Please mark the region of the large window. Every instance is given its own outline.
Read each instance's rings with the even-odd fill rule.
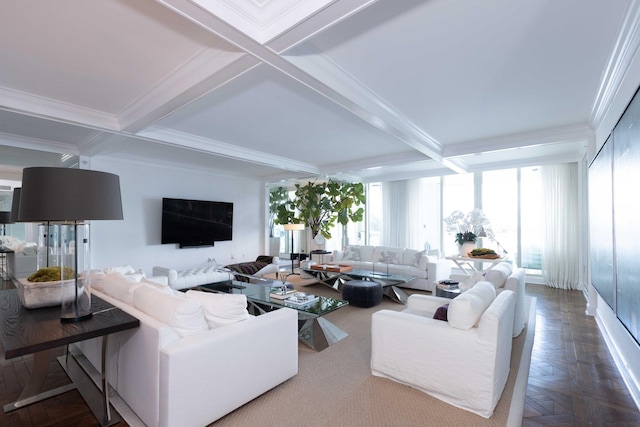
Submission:
[[[454,175],[416,180],[416,185],[406,185],[409,194],[406,205],[394,207],[399,214],[391,217],[390,221],[398,221],[403,210],[414,210],[416,215],[401,215],[410,219],[413,237],[425,242],[433,249],[440,249],[445,255],[457,253],[457,246],[453,236],[446,232],[442,219],[455,210],[459,210],[466,213],[476,208],[482,209],[490,221],[494,239],[485,238],[478,241],[481,246],[491,248],[501,253],[506,251],[516,264],[526,268],[528,274],[539,274],[541,267],[541,190],[539,167],[528,168],[510,169]],[[389,211],[383,196],[385,183],[371,183],[369,187],[367,206],[367,245],[388,245],[383,236],[384,213]],[[404,246],[412,245],[419,249],[420,244],[407,240]]]

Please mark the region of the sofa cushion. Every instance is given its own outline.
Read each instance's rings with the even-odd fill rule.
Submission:
[[[361,260],[360,255],[360,248],[357,246],[346,246],[344,250],[344,254],[343,259],[346,260],[359,261]]]
[[[496,292],[494,286],[488,282],[479,282],[469,290],[459,295],[450,302],[447,314],[449,325],[456,328],[466,330],[470,329],[476,325],[484,312],[494,300],[496,296]]]
[[[406,249],[403,254],[402,264],[408,265],[416,267],[421,267],[421,261],[422,257],[426,255],[426,251],[420,251],[412,249]],[[426,265],[423,266],[426,268]]]
[[[240,294],[229,294],[213,293],[190,290],[186,292],[186,297],[197,301],[202,304],[204,309],[205,319],[210,329],[212,329],[248,319],[250,316],[247,310],[247,302],[246,295]]]
[[[140,282],[140,283],[144,285],[149,286],[157,290],[166,294],[174,294],[174,292],[170,286],[166,283],[159,283],[153,280],[150,280],[146,278],[142,278]]]
[[[133,274],[135,273],[135,269],[129,265],[122,265],[124,266],[106,267],[103,271],[107,274],[115,273],[119,273],[124,275],[129,274]]]
[[[499,288],[503,287],[507,279],[512,273],[512,264],[505,262],[501,262],[489,270],[485,274],[485,280],[491,282],[495,288]]]
[[[387,251],[382,251],[381,250],[379,259],[377,261],[384,263],[391,264],[400,264],[402,260],[401,256],[399,260],[399,255],[397,251],[389,250]]]
[[[397,264],[402,263],[404,248],[399,248],[380,246],[376,246],[374,251],[370,258],[366,259],[362,258],[364,260],[376,262],[380,262],[390,264]]]
[[[141,285],[134,294],[134,304],[135,308],[152,317],[174,328],[180,336],[186,336],[201,333],[209,329],[204,315],[204,310],[201,304],[197,301],[180,296],[167,294],[159,291],[150,286],[145,286]]]
[[[359,247],[360,259],[360,261],[373,261],[374,247],[375,246],[373,246],[364,245]]]
[[[134,278],[120,273],[112,273],[106,275],[103,280],[103,292],[108,295],[120,301],[129,305],[134,305],[134,294],[137,289],[143,285]]]

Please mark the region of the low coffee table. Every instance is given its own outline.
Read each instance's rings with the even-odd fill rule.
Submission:
[[[195,289],[211,292],[221,292],[246,295],[250,312],[255,315],[263,314],[269,311],[285,307],[294,309],[298,311],[298,332],[300,341],[312,349],[320,351],[348,336],[345,332],[329,321],[321,317],[348,304],[346,301],[320,296],[319,300],[302,306],[290,304],[283,300],[274,299],[270,297],[272,291],[280,289],[281,282],[274,281],[270,284],[265,281],[260,284],[255,284],[236,281],[232,281],[200,286]]]
[[[415,276],[399,274],[388,274],[366,270],[358,269],[340,272],[336,271],[311,269],[312,268],[304,268],[303,271],[317,279],[319,283],[323,284],[339,292],[342,292],[342,288],[345,282],[352,279],[361,280],[374,281],[380,283],[383,288],[383,294],[398,303],[406,304],[408,294],[396,286],[413,280]]]
[[[399,303],[406,304],[409,295],[403,290],[396,285],[409,282],[415,278],[414,276],[399,274],[387,274],[358,269],[348,272],[342,273],[352,279],[374,281],[380,283],[383,288],[383,294],[392,300]]]

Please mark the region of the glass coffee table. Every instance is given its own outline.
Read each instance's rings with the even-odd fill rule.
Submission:
[[[308,268],[304,268],[303,271],[307,274],[315,278],[318,282],[327,286],[341,293],[344,282],[351,280],[359,280],[374,281],[380,283],[383,288],[383,294],[398,303],[406,304],[408,295],[404,290],[400,289],[397,285],[413,280],[415,276],[399,274],[388,274],[380,272],[358,269],[340,272],[327,270],[320,270]]]
[[[248,303],[248,309],[251,314],[256,315],[284,307],[295,309],[298,313],[298,332],[300,341],[312,349],[320,351],[348,336],[349,335],[322,316],[349,304],[347,301],[321,296],[315,301],[307,304],[299,305],[291,304],[284,300],[272,298],[271,293],[281,288],[281,282],[264,280],[259,283],[249,283],[237,281],[223,282],[199,286],[194,289],[210,292],[220,292],[246,295]]]

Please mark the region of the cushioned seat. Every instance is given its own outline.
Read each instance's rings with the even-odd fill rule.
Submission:
[[[383,290],[381,285],[376,282],[356,280],[350,280],[343,285],[342,292],[342,298],[347,301],[352,305],[366,308],[375,306],[381,303],[383,295]]]

